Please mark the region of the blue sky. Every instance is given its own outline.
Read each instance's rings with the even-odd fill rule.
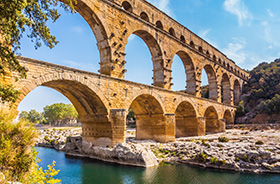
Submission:
[[[279,34],[280,26],[280,0],[271,0],[267,1],[261,0],[177,0],[151,0],[149,1],[179,22],[220,50],[237,63],[240,67],[250,70],[258,64],[265,61],[269,62],[279,57],[280,53],[280,38]],[[90,28],[82,17],[78,14],[66,13],[61,9],[61,17],[55,24],[49,23],[52,32],[60,43],[54,49],[49,49],[44,46],[36,50],[30,41],[26,37],[22,41],[22,48],[21,52],[22,56],[28,57],[93,72],[97,72],[99,68],[99,54],[94,36]],[[126,48],[127,71],[125,79],[147,84],[152,84],[152,65],[151,56],[148,49],[143,41],[136,36],[131,36],[130,40]],[[70,103],[64,96],[54,90],[44,87],[37,87],[19,104],[18,111],[34,109],[42,111],[43,106],[58,102]],[[175,56],[173,67],[173,84],[174,82],[173,90],[181,90],[185,88],[186,84],[186,79],[182,62],[177,55]],[[202,80],[204,85],[208,82],[205,75]]]

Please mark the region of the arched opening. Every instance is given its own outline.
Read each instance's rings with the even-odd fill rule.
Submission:
[[[175,112],[176,128],[176,138],[183,137],[191,136],[195,136],[199,135],[199,132],[197,118],[196,112],[194,108],[191,103],[185,101],[181,103],[180,103]]]
[[[174,90],[178,90],[188,92],[186,93],[195,95],[196,91],[195,82],[195,74],[193,62],[191,58],[187,53],[183,51],[178,51],[173,59],[172,68],[173,73],[172,74],[174,85],[172,89]],[[182,65],[183,63],[183,67]]]
[[[208,50],[206,52],[207,57],[210,57],[210,54]]]
[[[230,111],[228,110],[226,110],[224,114],[224,117],[223,117],[225,121],[226,126],[227,125],[232,124],[234,124],[234,119]]]
[[[199,51],[199,52],[203,53],[203,49],[200,45],[198,49]]]
[[[175,37],[176,37],[175,32],[176,31],[172,28],[169,29],[169,34]]]
[[[162,53],[160,48],[157,42],[154,37],[147,32],[142,30],[139,30],[134,32],[129,38],[126,46],[125,51],[128,54],[125,56],[126,60],[126,67],[127,71],[125,79],[150,85],[152,84],[158,86],[157,82],[159,75],[157,75],[157,70],[153,67],[157,67],[160,62],[162,62],[161,57]],[[152,57],[152,62],[150,61]]]
[[[180,38],[181,42],[186,43],[186,40],[184,36],[182,34]]]
[[[142,19],[148,22],[149,22],[149,18],[147,14],[145,12],[141,12],[140,17]]]
[[[217,80],[216,75],[214,71],[214,70],[211,65],[205,65],[203,69],[205,71],[208,81],[208,87],[207,84],[203,83],[203,80],[206,80],[203,77],[203,72],[204,74],[203,70],[202,73],[201,82],[202,80],[201,86],[202,84],[201,89],[202,97],[207,98],[207,92],[208,94],[209,94],[208,97],[210,99],[217,100],[217,95],[218,97],[217,90]],[[206,95],[204,95],[204,91],[205,93]],[[206,91],[210,91],[208,92]]]
[[[122,4],[122,8],[127,11],[129,12],[133,12],[133,11],[132,7],[130,3],[126,1],[125,0]]]
[[[190,41],[190,46],[193,48],[195,48],[195,45],[193,41]]]
[[[163,25],[161,21],[157,21],[156,23],[156,27],[162,30],[163,30]]]
[[[23,56],[53,63],[67,66],[83,70],[94,72],[98,73],[99,67],[98,61],[107,61],[111,59],[110,48],[98,49],[97,44],[98,43],[105,40],[106,45],[107,35],[106,30],[103,24],[94,12],[89,8],[87,4],[82,1],[77,1],[77,5],[75,6],[75,10],[79,13],[70,14],[64,11],[64,9],[58,6],[58,10],[61,15],[57,22],[49,25],[52,32],[56,37],[59,42],[57,46],[52,49],[48,49],[44,44],[40,49],[34,50],[33,44],[30,44],[30,40],[24,35],[22,42],[22,47],[21,51]]]
[[[227,104],[231,104],[232,96],[231,97],[230,81],[228,76],[225,72],[222,77],[221,86],[221,99],[223,103]]]
[[[223,126],[225,126],[220,120],[219,122],[218,114],[216,110],[213,106],[211,106],[207,108],[204,115],[205,119],[206,127],[206,133],[217,133],[222,131],[226,128]]]
[[[150,95],[145,94],[139,96],[133,100],[130,107],[134,113],[134,115],[136,119],[136,139],[139,140],[153,140],[161,142],[165,142],[165,119],[163,110],[161,105],[158,100],[154,97]]]
[[[236,79],[234,83],[234,105],[238,106],[237,105],[239,104],[241,92],[241,89],[239,81]]]
[[[216,62],[217,60],[216,56],[214,54],[213,56],[213,61]]]
[[[90,142],[95,146],[100,146],[107,147],[112,146],[112,128],[111,123],[108,118],[108,111],[105,105],[99,96],[90,88],[86,85],[79,82],[70,80],[62,79],[53,80],[49,79],[49,81],[44,82],[41,84],[32,83],[26,85],[36,87],[37,85],[47,87],[53,89],[57,91],[66,97],[74,106],[77,111],[79,116],[78,121],[80,121],[82,125],[82,136],[84,141]],[[25,96],[29,93],[25,91],[23,86],[22,90],[22,94],[20,101],[23,100],[18,107],[25,106],[21,103],[30,103],[30,102],[24,100]],[[29,88],[30,92],[34,89],[30,89]],[[42,80],[35,80],[38,81],[44,81]]]

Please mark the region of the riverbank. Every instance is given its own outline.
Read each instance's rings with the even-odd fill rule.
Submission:
[[[66,150],[66,154],[77,156],[88,157],[105,161],[137,166],[148,167],[157,165],[154,160],[158,163],[164,162],[194,165],[206,168],[211,168],[236,171],[241,172],[270,173],[280,173],[280,131],[272,129],[268,130],[258,130],[254,131],[240,130],[232,129],[234,130],[228,130],[224,133],[214,134],[204,136],[183,138],[176,139],[176,142],[163,144],[152,141],[138,141],[131,138],[127,140],[127,143],[121,144],[113,148],[99,148],[93,147],[88,143],[83,143],[79,136],[81,132],[68,131],[68,134],[62,131],[55,132],[45,131],[40,137],[39,141],[43,141],[43,143],[38,142],[37,146],[45,145],[56,148],[58,150]],[[49,141],[45,136],[52,135],[49,139],[57,137],[64,138],[53,141]],[[70,136],[66,142],[67,135]],[[59,133],[64,134],[59,137]],[[59,143],[57,146],[55,143]]]

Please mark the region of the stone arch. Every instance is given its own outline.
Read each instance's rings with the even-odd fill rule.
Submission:
[[[216,110],[213,106],[211,106],[207,108],[204,114],[206,127],[206,133],[216,133],[220,132],[224,129],[224,125],[219,119],[218,114]]]
[[[227,109],[224,113],[223,118],[225,120],[225,124],[227,125],[230,124],[234,124],[234,119],[230,111],[230,110]]]
[[[169,29],[169,34],[175,37],[176,37],[175,30],[172,28]]]
[[[132,6],[129,2],[125,1],[123,1],[122,4],[122,8],[127,11],[129,12],[133,12],[133,10]]]
[[[216,62],[217,60],[216,55],[213,55],[213,61]]]
[[[181,42],[186,43],[186,40],[184,36],[182,34],[180,38]]]
[[[233,92],[234,96],[233,94],[234,98],[234,105],[238,105],[238,104],[240,100],[241,91],[241,87],[239,81],[236,79],[234,82],[234,88]]]
[[[108,33],[110,32],[109,29],[103,21],[99,18],[97,14],[93,11],[91,3],[87,1],[77,0],[77,4],[75,4],[75,9],[86,21],[91,28],[93,32],[97,42],[97,46],[99,51],[100,57],[100,73],[107,75],[111,75],[111,71],[107,70],[106,64],[103,65],[103,62],[106,62],[111,61],[112,57],[111,47],[109,47],[109,37]],[[63,0],[59,1],[63,2]]]
[[[166,142],[165,133],[165,126],[162,126],[165,124],[166,120],[163,108],[160,103],[154,96],[147,94],[144,94],[137,96],[132,102],[130,106],[134,113],[136,120],[136,139],[141,140],[153,140],[161,142]]]
[[[163,30],[163,25],[161,21],[157,21],[156,23],[156,27],[162,30]]]
[[[160,70],[159,66],[163,66],[162,51],[160,46],[155,38],[148,32],[144,30],[137,30],[131,33],[135,35],[136,35],[142,39],[146,44],[152,56],[153,64],[153,85],[156,86],[160,87],[164,87],[164,83],[159,80],[163,78],[163,74]],[[158,68],[155,68],[156,67]]]
[[[227,74],[225,72],[222,76],[221,85],[221,94],[222,102],[226,104],[231,104],[232,99],[231,92],[231,87],[230,80]]]
[[[187,93],[195,95],[196,93],[196,89],[195,84],[196,86],[195,75],[195,70],[194,64],[191,57],[190,58],[189,54],[184,51],[178,51],[176,54],[178,55],[183,63],[185,69],[186,79],[187,79],[186,83],[187,83],[186,87],[186,91]]]
[[[145,12],[141,12],[140,14],[140,18],[148,22],[149,22],[149,17]]]
[[[209,99],[217,100],[218,95],[217,90],[217,81],[216,74],[212,66],[208,64],[207,63],[204,67],[204,69],[207,75],[209,86]]]
[[[175,114],[176,134],[175,132],[176,138],[190,136],[195,136],[200,135],[199,129],[198,126],[197,114],[193,106],[190,102],[186,101],[184,101],[180,103],[176,109]]]
[[[42,86],[49,87],[56,90],[68,98],[72,103],[76,109],[79,115],[79,120],[82,124],[83,140],[90,142],[96,146],[110,146],[113,144],[112,139],[112,127],[111,123],[109,119],[109,105],[104,95],[96,88],[94,84],[89,81],[80,78],[74,74],[62,73],[56,73],[43,76],[32,81],[22,87],[21,92],[21,96],[17,104],[30,92],[38,86]]]

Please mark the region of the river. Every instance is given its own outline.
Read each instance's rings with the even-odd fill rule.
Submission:
[[[242,173],[212,170],[193,167],[182,165],[163,165],[159,167],[146,169],[142,168],[126,166],[114,164],[110,164],[94,160],[69,157],[65,156],[64,152],[59,152],[53,149],[37,147],[39,157],[42,161],[38,164],[46,169],[48,164],[51,164],[54,159],[56,162],[56,169],[59,169],[60,171],[57,177],[62,180],[62,184],[166,184],[239,184],[280,184],[280,175],[272,174],[264,174]]]

